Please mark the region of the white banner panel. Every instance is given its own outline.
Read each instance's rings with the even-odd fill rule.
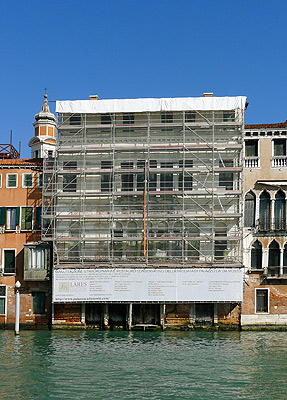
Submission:
[[[53,302],[171,302],[241,302],[243,291],[243,275],[241,269],[208,269],[204,268],[182,269],[117,269],[53,269]]]

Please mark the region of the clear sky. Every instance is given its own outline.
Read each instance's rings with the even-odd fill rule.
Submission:
[[[214,96],[243,95],[248,96],[249,106],[246,115],[246,123],[281,122],[287,120],[286,105],[286,75],[287,67],[286,34],[287,1],[282,1],[182,0],[173,1],[167,0],[120,0],[79,0],[15,1],[1,1],[0,12],[1,56],[0,93],[1,143],[9,142],[9,131],[13,129],[13,140],[15,147],[22,140],[22,158],[31,155],[27,143],[34,133],[33,129],[34,115],[41,110],[45,86],[50,100],[64,100],[87,99],[90,94],[98,94],[100,99],[115,98],[167,97],[201,96],[203,92],[214,92]],[[54,111],[54,103],[50,102],[50,109]]]

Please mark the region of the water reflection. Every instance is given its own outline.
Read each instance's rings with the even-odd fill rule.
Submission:
[[[287,390],[287,336],[285,332],[145,332],[54,331],[22,331],[19,337],[15,337],[12,331],[0,331],[0,374],[1,378],[0,395],[1,399],[139,399],[283,399]]]

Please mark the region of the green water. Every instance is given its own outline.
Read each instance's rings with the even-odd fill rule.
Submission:
[[[144,332],[103,332],[89,331],[85,332],[69,331],[22,331],[19,337],[15,337],[13,331],[0,331],[0,399],[138,399],[267,399],[287,399],[287,332],[189,332],[185,333],[175,332],[154,333]]]

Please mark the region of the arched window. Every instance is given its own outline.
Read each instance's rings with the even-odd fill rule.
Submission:
[[[127,236],[130,237],[136,237],[137,235],[137,225],[134,221],[130,221],[127,226]]]
[[[253,244],[251,250],[251,269],[261,269],[262,267],[262,245],[257,239]]]
[[[163,221],[158,224],[158,236],[167,236],[168,232],[168,225],[167,223]]]
[[[255,225],[255,212],[256,202],[256,198],[255,194],[250,191],[250,192],[247,193],[245,197],[245,206],[244,223],[245,227],[254,227]]]
[[[271,275],[280,273],[279,272],[280,262],[280,249],[279,245],[277,241],[273,240],[269,246],[268,268]]]
[[[259,221],[260,229],[260,230],[267,231],[271,230],[270,229],[270,196],[269,194],[265,189],[260,196]]]
[[[226,257],[227,253],[227,228],[225,224],[224,223],[220,223],[216,225],[215,230],[215,238],[219,238],[214,240],[214,255],[216,260],[220,261],[224,261]]]
[[[281,189],[276,193],[275,198],[275,205],[274,214],[275,220],[274,222],[275,226],[275,230],[285,230],[285,226],[286,226],[285,222],[286,218],[286,214],[285,195],[284,193]]]

